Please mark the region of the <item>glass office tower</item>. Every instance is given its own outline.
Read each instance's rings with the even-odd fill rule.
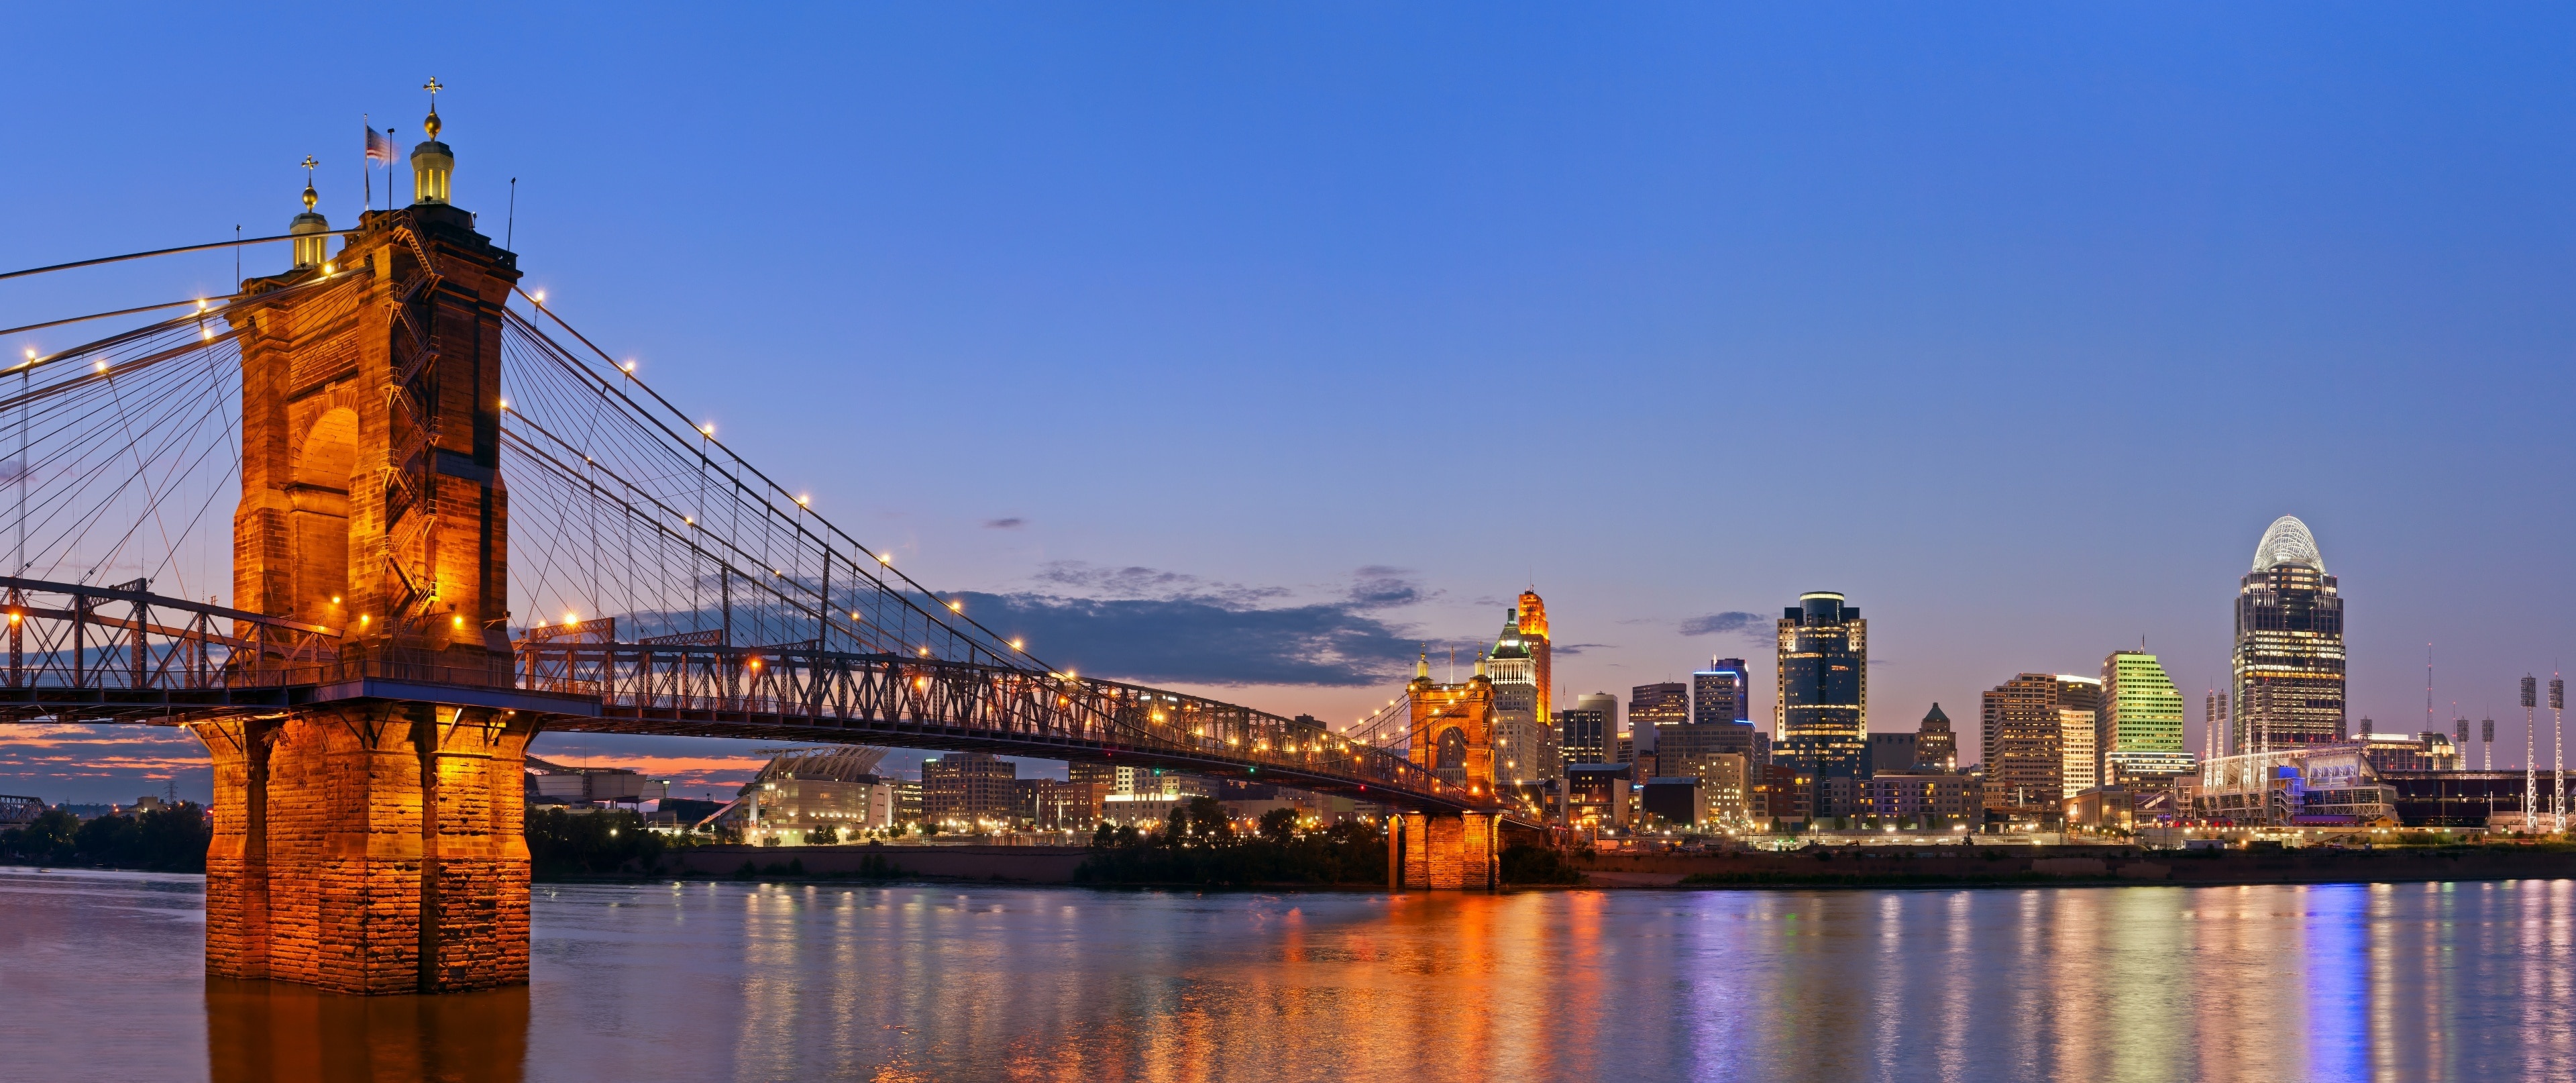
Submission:
[[[1840,593],[1813,592],[1802,595],[1798,606],[1787,608],[1777,626],[1777,658],[1774,759],[1816,779],[1819,794],[1828,792],[1828,780],[1860,778],[1867,727],[1867,631],[1858,609],[1846,605]],[[1857,810],[1818,808],[1819,815],[1854,815]]]
[[[2272,523],[2260,541],[2251,572],[2243,578],[2235,605],[2234,704],[2230,751],[2241,753],[2346,739],[2345,657],[2343,607],[2335,577],[2327,573],[2313,535],[2299,519],[2285,515]]]

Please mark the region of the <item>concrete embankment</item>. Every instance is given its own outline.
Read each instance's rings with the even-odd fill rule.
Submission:
[[[719,845],[684,848],[664,854],[661,868],[685,875],[725,876],[737,873],[749,862],[756,874],[772,873],[791,862],[799,863],[805,876],[882,875],[916,878],[1068,884],[1088,852],[1084,847],[977,845],[935,846],[871,846],[863,845],[780,847]]]
[[[2121,847],[1960,847],[1816,848],[1786,853],[1597,855],[1574,862],[1594,887],[1916,887],[2067,883],[2166,883],[2207,885],[2277,883],[2390,882],[2576,877],[2576,853],[2525,847],[2483,847],[2346,850],[2318,848],[2180,853]]]

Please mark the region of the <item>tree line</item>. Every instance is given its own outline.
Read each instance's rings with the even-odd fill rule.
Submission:
[[[0,834],[0,861],[41,866],[84,866],[202,874],[212,830],[202,807],[190,801],[132,812],[104,815],[83,821],[61,808],[47,809],[28,824]]]

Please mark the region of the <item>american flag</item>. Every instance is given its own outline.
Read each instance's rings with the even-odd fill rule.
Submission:
[[[365,158],[372,163],[383,163],[390,166],[396,158],[396,151],[390,133],[379,133],[370,126],[366,126],[366,140]]]

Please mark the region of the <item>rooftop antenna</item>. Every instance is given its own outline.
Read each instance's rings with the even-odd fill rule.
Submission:
[[[2426,715],[2425,724],[2426,732],[2434,732],[2433,661],[2433,643],[2427,643],[2426,688]]]

